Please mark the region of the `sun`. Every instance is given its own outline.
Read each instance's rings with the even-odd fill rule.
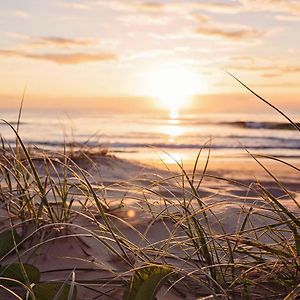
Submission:
[[[170,112],[170,116],[176,116],[179,109],[189,106],[189,98],[193,95],[201,92],[202,88],[202,81],[200,75],[195,73],[190,70],[183,68],[173,67],[175,68],[166,68],[150,73],[147,77],[146,82],[147,80],[146,93],[150,96],[156,98],[158,103],[161,108],[168,109]]]

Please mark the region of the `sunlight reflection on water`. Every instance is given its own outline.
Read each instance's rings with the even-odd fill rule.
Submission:
[[[171,144],[172,143],[176,142],[176,138],[182,136],[183,134],[183,129],[178,118],[178,113],[176,109],[175,114],[172,114],[172,110],[170,113],[170,119],[167,121],[168,125],[163,128],[162,133],[168,136],[168,140]]]

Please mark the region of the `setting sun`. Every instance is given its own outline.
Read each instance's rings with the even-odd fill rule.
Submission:
[[[203,89],[203,80],[200,75],[195,73],[190,70],[182,68],[175,67],[173,68],[161,69],[161,70],[147,74],[147,78],[145,80],[145,84],[144,92],[150,96],[156,98],[161,108],[165,108],[170,110],[173,116],[177,110],[183,107],[188,107],[189,97],[195,94],[199,94]]]

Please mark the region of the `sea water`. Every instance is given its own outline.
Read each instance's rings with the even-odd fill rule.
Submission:
[[[143,160],[153,160],[158,159],[171,163],[177,160],[193,159],[200,148],[210,149],[211,155],[217,159],[244,159],[249,156],[246,150],[252,153],[256,153],[288,159],[300,159],[300,133],[293,129],[283,117],[275,113],[267,115],[251,114],[247,115],[235,114],[180,114],[176,115],[143,113],[124,114],[120,113],[104,113],[87,110],[66,112],[67,111],[37,110],[24,110],[22,114],[19,132],[25,143],[40,148],[58,150],[63,149],[64,145],[79,147],[88,147],[100,149],[108,149],[110,153],[125,158]],[[15,143],[15,136],[12,130],[4,123],[0,123],[0,134],[10,144]],[[1,110],[0,115],[1,119],[5,119],[15,127],[18,115],[18,110]],[[294,122],[300,121],[300,116],[293,115]]]

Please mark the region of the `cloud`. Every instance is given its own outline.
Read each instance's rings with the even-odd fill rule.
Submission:
[[[194,11],[201,10],[205,10],[215,12],[234,13],[238,11],[243,7],[240,3],[236,2],[227,2],[229,3],[206,1],[199,2],[195,1],[188,1],[176,2],[167,0],[163,2],[143,1],[114,0],[110,0],[109,3],[109,8],[117,10],[143,12],[158,12],[162,13],[171,12],[175,12],[183,14]],[[94,2],[101,5],[107,5],[108,1],[104,0],[99,0]]]
[[[92,39],[75,39],[62,37],[54,36],[47,36],[49,37],[32,38],[31,44],[34,45],[43,47],[46,46],[66,47],[77,46],[87,46],[97,44],[97,41]]]
[[[138,11],[151,12],[161,12],[166,7],[165,3],[161,3],[148,1],[138,1],[116,0],[95,0],[97,1],[92,1],[90,2],[90,6],[95,6],[99,5],[118,11],[134,12]]]
[[[16,17],[20,18],[25,19],[29,18],[29,14],[27,12],[20,10],[15,10],[17,11],[13,11],[12,14]]]
[[[6,36],[13,39],[21,40],[25,40],[29,39],[29,36],[25,34],[11,31],[7,31],[6,33],[5,31]]]
[[[32,59],[36,60],[40,60],[52,62],[62,65],[83,64],[81,63],[95,62],[104,61],[117,60],[117,56],[113,53],[74,53],[40,53],[42,54],[10,50],[0,50],[0,56],[13,57],[13,56]]]
[[[164,10],[165,6],[163,3],[151,2],[143,2],[137,3],[139,2],[135,2],[133,3],[129,3],[127,4],[132,5],[132,7],[137,9],[139,11],[143,11],[158,12],[162,12]]]
[[[267,87],[274,88],[291,87],[299,87],[300,82],[283,82],[281,81],[280,83],[276,82],[272,83],[260,83],[252,84],[253,89],[254,88],[256,87],[260,87],[269,88]]]
[[[211,20],[212,19],[208,16],[203,14],[195,13],[197,14],[192,14],[192,18],[199,23],[205,23]]]
[[[280,70],[284,72],[291,73],[296,73],[300,72],[300,65],[295,65],[291,66],[287,66],[281,67],[281,69]]]
[[[105,6],[115,10],[122,11],[150,12],[151,13],[155,12],[158,13],[164,12],[185,14],[187,13],[196,12],[200,10],[214,13],[229,14],[233,14],[241,12],[256,11],[261,11],[285,13],[292,15],[300,15],[300,5],[299,0],[243,0],[229,1],[213,0],[215,1],[207,0],[200,1],[192,0],[178,2],[167,0],[163,2],[146,1],[110,0],[95,0],[90,2],[91,6],[96,4]]]
[[[224,69],[252,72],[262,72],[262,77],[277,77],[285,74],[300,73],[300,65],[294,64],[292,65],[280,63],[274,64],[273,61],[281,61],[276,57],[269,59],[262,59],[258,60],[255,58],[250,56],[248,57],[245,56],[245,59],[239,59],[238,57],[234,57],[230,58],[231,63],[227,64]]]
[[[194,39],[199,37],[199,35],[206,37],[215,38],[239,42],[240,41],[253,41],[263,38],[269,32],[266,30],[262,30],[238,24],[232,25],[217,23],[209,16],[200,12],[199,9],[213,10],[215,12],[236,12],[241,9],[242,4],[237,2],[224,3],[214,2],[200,2],[188,1],[184,3],[172,2],[165,2],[161,3],[153,2],[137,2],[127,3],[128,7],[138,9],[143,11],[143,16],[140,18],[133,14],[127,15],[123,21],[133,22],[141,24],[166,24],[172,20],[176,14],[174,13],[183,14],[186,19],[192,20],[199,25],[193,30],[188,32],[179,31],[173,34],[167,33],[165,34],[157,33],[147,34],[157,39]],[[115,1],[112,3],[116,3],[125,5],[123,1]],[[148,15],[144,12],[147,11],[152,14]],[[164,16],[167,19],[163,19]]]
[[[132,15],[134,14],[130,14],[123,16],[119,17],[119,20],[124,23],[127,24],[147,25],[154,25],[161,26],[170,23],[171,19],[170,17],[158,15],[152,16],[147,15],[149,14],[139,13],[139,14]]]
[[[104,61],[111,60],[116,60],[117,58],[115,54],[111,53],[69,53],[71,54],[63,53],[54,54],[48,53],[44,53],[46,54],[28,54],[22,55],[25,57],[34,59],[39,60],[43,60],[57,63],[58,64],[80,64],[90,62]]]
[[[279,73],[265,73],[261,75],[263,78],[273,78],[281,76],[281,74]]]
[[[112,10],[119,11],[126,11],[124,12],[132,11],[132,6],[128,5],[128,3],[124,1],[118,0],[108,0],[110,1],[104,0],[99,0],[95,1],[91,1],[90,3],[90,7],[102,6],[107,9],[108,8]]]
[[[6,34],[14,39],[22,40],[20,44],[15,45],[14,49],[0,49],[0,56],[5,56],[7,57],[12,56],[53,62],[59,64],[77,64],[100,61],[113,60],[117,60],[117,56],[112,49],[116,47],[118,41],[108,40],[103,40],[102,44],[107,50],[100,50],[95,47],[91,47],[99,44],[98,40],[90,38],[71,38],[56,36],[34,37],[28,35],[20,34],[13,32],[7,32]],[[86,50],[75,51],[76,47],[80,47]],[[61,49],[69,49],[69,51],[64,51]],[[88,47],[91,52],[86,52]],[[39,51],[36,49],[43,49],[43,51]],[[52,50],[49,50],[50,46]],[[71,49],[75,49],[72,52]]]
[[[248,11],[262,11],[283,12],[288,13],[294,15],[300,15],[300,5],[299,0],[242,0],[222,2],[220,1],[194,1],[174,2],[166,1],[162,4],[157,5],[153,5],[153,7],[145,2],[143,6],[141,4],[139,5],[145,9],[148,7],[150,9],[156,6],[156,8],[162,10],[162,9],[166,10],[189,11],[205,10],[214,13],[236,13]]]
[[[154,38],[160,40],[190,40],[197,39],[200,37],[197,34],[190,31],[178,31],[180,32],[172,33],[161,34],[159,33],[153,33],[153,32],[148,34],[149,37]]]
[[[279,21],[294,22],[300,22],[300,13],[299,16],[293,15],[279,15],[275,16],[275,19]]]
[[[229,69],[233,69],[241,71],[273,71],[279,69],[271,65],[230,65],[225,68]]]
[[[58,36],[53,36],[35,37],[28,35],[22,34],[15,32],[6,32],[5,34],[12,39],[21,40],[23,43],[17,46],[23,48],[28,48],[28,46],[33,47],[45,48],[52,47],[60,48],[83,47],[91,46],[100,44],[98,39],[92,38],[70,38]],[[108,40],[103,40],[102,43],[107,43]],[[112,39],[109,43],[111,44]]]
[[[210,25],[203,25],[205,26],[198,27],[195,32],[203,36],[213,37],[217,37],[227,39],[234,41],[248,40],[252,40],[261,38],[265,36],[267,32],[262,30],[254,29],[249,27],[245,27],[239,26],[239,28],[235,27],[222,26]]]
[[[199,39],[199,37],[210,38],[214,38],[222,40],[227,40],[238,43],[243,42],[252,42],[257,41],[261,38],[265,37],[268,33],[268,31],[255,29],[247,27],[241,25],[237,26],[230,26],[223,24],[218,24],[210,23],[202,26],[198,26],[194,31],[182,31],[175,33],[164,34],[152,33],[147,34],[153,38],[161,40],[192,40]]]
[[[285,12],[294,15],[300,15],[300,4],[298,0],[239,0],[244,6],[245,11],[246,10],[264,11],[281,12]]]
[[[248,55],[236,55],[228,58],[228,62],[224,67],[224,68],[229,70],[250,71],[275,71],[269,59],[261,57],[258,58],[254,56]]]
[[[60,3],[59,4],[59,5],[64,7],[67,8],[75,9],[80,10],[86,10],[90,9],[90,6],[85,4],[79,3],[72,3],[62,2]]]
[[[229,2],[225,3],[219,2],[206,1],[200,2],[190,1],[190,3],[187,2],[187,8],[191,11],[195,11],[202,10],[211,12],[216,13],[223,13],[228,14],[226,13],[233,14],[242,11],[243,7],[240,3],[236,2]],[[178,3],[177,5],[179,10],[180,8],[180,4]]]
[[[201,36],[208,37],[219,38],[227,40],[234,41],[256,40],[261,38],[265,36],[268,32],[267,30],[263,30],[239,24],[234,24],[220,23],[216,22],[209,16],[197,13],[198,14],[192,14],[193,19],[198,25],[194,32]]]
[[[138,25],[165,25],[169,23],[173,20],[173,16],[165,13],[165,7],[168,7],[163,3],[154,2],[134,1],[127,1],[113,0],[107,1],[99,0],[94,2],[93,1],[94,5],[100,5],[107,9],[107,7],[120,13],[118,20],[124,23]]]
[[[187,53],[191,50],[190,49],[189,47],[174,47],[176,48],[168,49],[153,49],[146,51],[133,52],[129,54],[129,56],[124,60],[127,61],[128,61],[140,59],[160,57],[166,56],[171,57],[169,56],[175,55],[179,53]]]
[[[197,9],[201,10],[205,10],[214,13],[235,13],[251,11],[260,11],[273,12],[288,13],[292,15],[300,15],[300,4],[299,0],[239,0],[232,2],[227,1],[226,3],[222,2],[215,2],[206,0],[201,2],[190,1],[188,5],[192,9],[197,10]]]
[[[10,50],[0,50],[0,56],[16,56],[16,51]]]

